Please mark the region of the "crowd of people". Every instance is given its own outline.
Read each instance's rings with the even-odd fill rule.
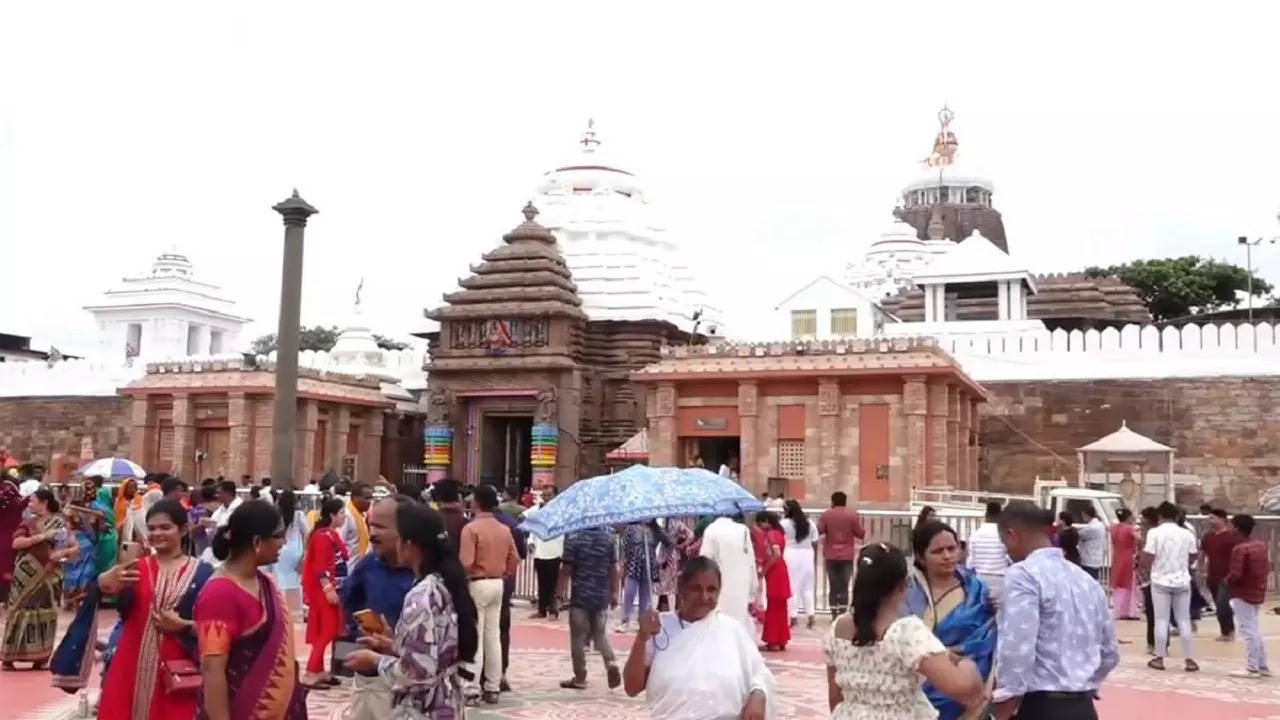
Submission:
[[[511,609],[518,566],[531,556],[538,584],[533,617],[554,620],[567,611],[572,673],[561,688],[588,688],[588,650],[600,652],[606,686],[645,697],[655,719],[779,718],[779,697],[764,654],[786,650],[794,626],[815,624],[815,560],[825,564],[832,621],[823,638],[831,712],[834,718],[1090,718],[1100,684],[1119,660],[1115,621],[1146,615],[1151,668],[1164,671],[1171,631],[1176,626],[1185,671],[1196,672],[1191,621],[1199,565],[1225,642],[1240,634],[1247,652],[1241,678],[1270,675],[1258,622],[1269,568],[1267,546],[1253,537],[1254,518],[1205,508],[1211,529],[1198,539],[1174,504],[1117,513],[1109,528],[1093,512],[1057,521],[1031,502],[993,503],[966,542],[929,507],[920,512],[906,548],[869,540],[861,516],[838,491],[815,521],[792,499],[773,498],[762,512],[730,517],[678,517],[614,527],[594,527],[554,538],[529,537],[519,526],[553,496],[441,480],[418,498],[344,482],[326,490],[308,514],[292,489],[213,480],[192,488],[173,476],[155,475],[115,486],[91,477],[69,498],[15,476],[0,480],[0,519],[14,539],[3,573],[6,609],[1,662],[50,669],[54,685],[73,692],[87,687],[95,667],[101,672],[98,718],[292,719],[306,717],[306,693],[353,684],[352,719],[462,718],[466,706],[497,703],[509,686]],[[619,631],[634,635],[629,655],[620,663],[609,640],[608,612],[621,606]],[[98,642],[102,607],[117,608],[109,642]],[[59,607],[76,611],[55,649]],[[306,660],[294,641],[296,622],[305,622]]]

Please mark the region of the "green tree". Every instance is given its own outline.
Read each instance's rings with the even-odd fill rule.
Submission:
[[[407,343],[395,340],[375,333],[373,338],[380,349],[387,350],[404,350],[411,346]]]
[[[1234,264],[1192,255],[1178,258],[1143,260],[1107,267],[1090,267],[1085,270],[1086,277],[1096,278],[1114,275],[1135,289],[1154,318],[1162,320],[1238,305],[1238,293],[1248,292],[1249,272]],[[1252,281],[1252,291],[1255,296],[1264,296],[1272,291],[1272,285],[1255,274]]]
[[[300,327],[300,350],[325,351],[332,349],[340,333],[339,329],[335,326],[326,327],[322,326]],[[266,355],[277,350],[277,338],[274,332],[255,339],[251,345],[251,350],[257,355]]]

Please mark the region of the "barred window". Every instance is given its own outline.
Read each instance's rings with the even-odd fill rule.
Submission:
[[[159,460],[164,461],[173,461],[174,435],[174,427],[160,427],[158,434],[158,450],[157,455]]]
[[[816,310],[793,310],[791,313],[791,329],[792,339],[797,340],[811,338],[817,335],[817,317]]]
[[[777,444],[778,450],[778,475],[785,478],[803,478],[805,474],[805,444],[803,440],[778,440]]]
[[[857,310],[854,308],[837,308],[831,310],[830,327],[831,334],[835,336],[849,336],[856,335],[857,329]]]

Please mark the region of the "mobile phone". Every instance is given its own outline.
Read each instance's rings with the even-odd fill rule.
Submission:
[[[118,563],[122,565],[141,557],[143,553],[143,548],[140,543],[129,541],[121,542]]]
[[[331,653],[331,674],[339,676],[349,677],[355,674],[353,671],[348,669],[343,666],[343,661],[351,652],[365,648],[358,643],[346,640],[338,639],[333,642]]]
[[[364,609],[353,613],[353,617],[365,632],[372,635],[382,635],[389,634],[387,626],[382,617],[370,609]]]

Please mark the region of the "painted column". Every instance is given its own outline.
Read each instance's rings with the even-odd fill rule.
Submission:
[[[314,456],[314,441],[318,418],[318,406],[314,400],[303,399],[298,402],[297,411],[294,418],[296,423],[294,461],[291,478],[302,478],[308,480],[315,474],[313,470]],[[277,412],[276,429],[278,431],[281,418]],[[276,479],[273,473],[272,480],[276,484]]]
[[[130,438],[130,459],[148,469],[154,467],[159,459],[156,455],[156,449],[158,445],[157,424],[153,405],[147,395],[133,396],[132,405],[132,430]]]
[[[958,386],[950,385],[947,389],[946,454],[946,464],[945,468],[946,476],[946,484],[953,489],[961,488],[961,476],[959,462],[960,457],[959,448],[959,434],[960,412],[959,408],[960,394]]]
[[[925,420],[928,406],[926,376],[920,375],[904,375],[903,412],[906,417],[906,489],[921,487],[927,485],[927,472],[925,464],[926,428]]]
[[[650,442],[650,465],[657,467],[668,467],[677,465],[678,441],[676,422],[676,389],[672,382],[661,382],[656,389],[655,405],[650,424],[651,433]]]
[[[998,295],[998,320],[1011,320],[1009,310],[1009,282],[1004,280],[997,281]]]
[[[968,393],[962,390],[958,393],[957,406],[959,417],[957,440],[958,444],[956,465],[959,473],[958,487],[965,490],[971,489],[972,475],[970,474],[969,459],[970,452],[969,444],[971,428],[971,407]]]
[[[947,436],[948,388],[946,380],[930,380],[928,387],[928,413],[929,421],[927,425],[929,429],[929,466],[927,470],[927,483],[932,486],[943,486],[947,484]]]
[[[195,451],[197,452],[193,400],[188,393],[174,393],[173,398],[173,407],[172,411],[174,438],[173,445],[174,468],[179,477],[196,479]]]
[[[931,323],[937,321],[935,305],[935,291],[936,286],[927,284],[924,288],[924,322]]]
[[[329,415],[329,435],[325,444],[326,449],[325,468],[341,468],[343,458],[347,453],[347,437],[349,432],[351,412],[350,407],[343,404],[332,406]]]
[[[228,396],[229,449],[228,456],[229,475],[238,480],[243,474],[249,474],[250,459],[249,457],[252,431],[250,405],[244,392],[230,392]]]
[[[818,425],[819,471],[818,486],[806,488],[807,497],[827,496],[836,489],[844,490],[844,483],[839,481],[839,454],[841,399],[839,381],[832,378],[820,378],[818,389]]]
[[[558,455],[558,446],[559,436],[557,423],[551,422],[539,422],[532,425],[531,434],[531,446],[532,484],[534,488],[543,488],[556,485],[556,470]]]
[[[758,464],[758,385],[755,380],[739,381],[738,390],[738,408],[740,427],[739,446],[739,481],[745,486],[753,489],[752,492],[758,495],[754,488],[763,488],[767,480],[759,473]]]

